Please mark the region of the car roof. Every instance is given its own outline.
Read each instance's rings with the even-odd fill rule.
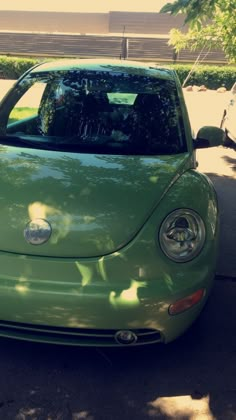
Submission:
[[[62,59],[43,63],[35,67],[31,70],[31,74],[34,73],[45,72],[68,71],[77,70],[86,71],[115,72],[133,74],[139,74],[142,76],[158,77],[164,79],[175,80],[175,72],[168,68],[156,65],[155,63],[143,63],[135,61],[126,60],[108,59]]]

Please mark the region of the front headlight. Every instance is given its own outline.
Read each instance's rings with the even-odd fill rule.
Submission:
[[[205,227],[202,219],[197,213],[189,209],[178,209],[169,214],[163,222],[159,232],[159,240],[162,251],[172,260],[176,262],[185,262],[189,261],[198,255],[204,245],[205,239]]]

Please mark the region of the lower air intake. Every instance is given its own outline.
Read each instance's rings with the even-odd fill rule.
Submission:
[[[161,336],[158,330],[152,329],[119,330],[111,329],[87,329],[59,327],[31,324],[11,322],[9,321],[0,321],[0,336],[31,341],[50,343],[87,346],[119,346],[151,344],[161,342]]]

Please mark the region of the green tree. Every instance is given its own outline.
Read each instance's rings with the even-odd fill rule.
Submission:
[[[192,51],[200,48],[205,48],[208,50],[212,48],[222,48],[229,62],[236,63],[236,0],[177,0],[173,3],[167,3],[161,10],[162,13],[170,13],[174,15],[181,13],[185,14],[185,24],[188,24],[188,31],[184,33],[177,29],[172,29],[170,33],[170,45],[173,45],[177,53],[184,48],[190,48]]]

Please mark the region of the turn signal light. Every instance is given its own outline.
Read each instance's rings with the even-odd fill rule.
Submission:
[[[169,306],[169,314],[172,315],[176,315],[185,311],[191,308],[195,305],[201,301],[201,300],[205,295],[205,289],[201,289],[184,298],[177,301]]]

